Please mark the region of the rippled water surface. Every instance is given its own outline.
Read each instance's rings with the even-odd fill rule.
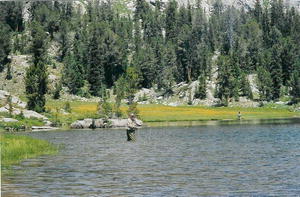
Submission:
[[[2,196],[45,196],[201,196],[205,195],[212,196],[250,196],[295,196],[300,195],[300,124],[283,124],[281,125],[242,125],[154,128],[139,129],[136,142],[126,142],[126,132],[122,130],[96,130],[52,132],[39,132],[27,134],[34,137],[48,140],[56,144],[65,144],[59,155],[42,157],[25,161],[19,166],[14,167],[15,174],[3,177]]]

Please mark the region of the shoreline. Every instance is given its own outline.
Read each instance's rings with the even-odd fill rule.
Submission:
[[[300,123],[300,117],[288,117],[284,118],[275,118],[255,119],[240,119],[242,120],[234,119],[222,119],[216,120],[218,119],[212,120],[193,120],[173,121],[149,122],[145,122],[148,128],[149,127],[166,127],[171,126],[169,127],[178,126],[204,126],[225,125],[239,125],[260,124],[283,124],[296,123]]]
[[[154,121],[144,122],[144,126],[140,128],[145,128],[166,127],[177,127],[175,126],[181,127],[202,126],[212,126],[233,125],[242,125],[263,124],[287,124],[300,123],[300,116],[296,116],[298,117],[286,117],[276,118],[254,119],[243,119],[239,120],[235,119],[227,119],[197,120],[186,120],[164,121]],[[103,129],[107,130],[126,129],[126,127],[120,127],[104,128],[88,129],[90,128],[75,129],[63,127],[59,128],[60,127],[56,127],[50,128],[45,129],[34,129],[26,131],[21,131],[24,132],[29,132],[50,131],[63,131],[72,130],[72,131],[79,130],[98,130]]]

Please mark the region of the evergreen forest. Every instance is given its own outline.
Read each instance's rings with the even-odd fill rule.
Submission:
[[[119,104],[123,98],[131,99],[136,90],[143,88],[155,88],[168,94],[172,94],[172,86],[182,82],[188,83],[198,80],[200,84],[196,97],[200,99],[206,99],[206,88],[207,81],[211,80],[213,68],[212,61],[213,57],[217,57],[217,83],[215,95],[226,106],[230,100],[237,100],[242,96],[253,100],[253,96],[247,76],[251,74],[256,74],[259,93],[259,101],[277,101],[283,96],[289,96],[293,103],[299,102],[300,94],[300,16],[299,11],[292,7],[285,7],[282,0],[262,1],[256,0],[254,7],[248,9],[222,5],[222,1],[216,0],[209,12],[201,6],[201,0],[193,4],[180,5],[174,0],[164,3],[159,0],[148,2],[144,0],[134,0],[134,10],[129,10],[126,6],[109,1],[99,1],[95,0],[75,3],[66,1],[32,1],[28,10],[28,16],[24,17],[25,2],[19,1],[0,2],[0,72],[7,72],[5,81],[11,79],[9,59],[10,54],[32,54],[31,64],[27,71],[25,78],[26,96],[28,100],[28,108],[40,112],[45,110],[45,96],[48,92],[48,68],[56,66],[53,59],[49,58],[48,50],[55,42],[58,47],[58,53],[54,59],[63,65],[61,72],[61,80],[56,84],[53,98],[58,98],[62,87],[67,87],[68,93],[85,97],[94,96],[106,98],[106,89],[113,89]]]

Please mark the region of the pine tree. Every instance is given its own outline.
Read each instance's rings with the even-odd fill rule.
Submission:
[[[257,81],[259,93],[260,99],[260,101],[270,101],[272,98],[272,81],[270,73],[263,67],[261,65],[257,70]]]
[[[206,86],[206,77],[204,73],[200,74],[200,75],[198,79],[199,85],[195,95],[195,98],[204,99],[206,98],[206,93],[207,95],[206,91],[207,87]]]
[[[136,21],[134,24],[134,47],[135,47],[134,49],[135,53],[139,53],[139,51],[142,46],[143,45],[141,32],[140,25],[139,21]]]
[[[5,79],[10,80],[12,79],[12,76],[11,65],[8,65],[7,68],[7,73]]]
[[[45,111],[45,101],[46,103],[45,95],[47,92],[48,75],[47,72],[46,64],[45,64],[48,39],[46,34],[41,25],[36,22],[33,22],[32,27],[32,34],[33,40],[31,48],[33,55],[33,63],[28,69],[26,73],[25,81],[26,93],[28,101],[27,105],[28,109],[36,111],[41,112]]]
[[[229,102],[229,98],[231,97],[232,93],[232,89],[234,81],[234,78],[232,74],[230,66],[231,66],[231,60],[229,56],[220,56],[218,62],[218,75],[217,80],[216,97],[220,99],[221,99],[223,105],[227,106]]]
[[[131,104],[133,103],[134,95],[140,86],[139,86],[141,79],[140,75],[138,71],[135,67],[130,66],[130,67],[127,68],[126,72],[123,76],[119,78],[117,85],[118,85],[119,91],[116,93],[119,95],[119,99],[122,99],[123,97],[123,96],[128,99],[128,103]]]
[[[23,16],[22,13],[23,6],[23,2],[13,1],[3,1],[5,2],[0,2],[0,11],[2,15],[0,18],[4,23],[4,20],[6,24],[10,26],[10,27],[13,31],[20,32],[24,30]]]
[[[245,96],[250,99],[253,99],[253,96],[249,80],[248,81],[247,76],[244,72],[241,76],[240,86],[241,92],[241,96]]]
[[[294,67],[295,68],[293,74],[292,72],[291,80],[290,85],[291,83],[291,89],[290,93],[292,97],[292,101],[295,103],[296,103],[300,102],[300,58],[297,58],[299,59],[295,62]]]
[[[137,68],[140,73],[142,78],[141,82],[141,86],[145,88],[149,88],[153,86],[154,84],[157,72],[156,65],[157,67],[157,62],[153,49],[150,47],[145,47],[147,48],[142,48],[139,52],[135,54],[133,62],[134,67]]]
[[[191,31],[190,27],[186,26],[183,27],[185,28],[183,28],[178,36],[177,47],[176,46],[177,65],[176,82],[188,81],[190,80],[189,76],[190,68],[191,64],[190,66],[191,55],[190,53],[191,35]]]
[[[103,39],[103,47],[104,47],[102,56],[104,56],[103,63],[104,70],[105,76],[105,81],[106,85],[108,88],[112,87],[115,81],[124,73],[125,69],[126,69],[124,65],[126,64],[127,58],[126,54],[122,48],[121,39],[117,38],[119,37],[111,31],[109,30],[108,30],[104,32]]]
[[[11,50],[10,40],[11,38],[11,34],[7,25],[0,23],[0,72],[2,72],[3,71],[5,66],[9,61],[8,56]]]
[[[66,57],[65,56],[64,64],[65,66],[63,74],[63,83],[68,87],[71,94],[79,94],[81,89],[84,85],[84,83],[83,76],[81,72],[81,68],[78,62],[77,63],[74,56],[70,51]]]
[[[60,60],[63,61],[65,57],[68,53],[71,48],[71,42],[69,36],[70,38],[68,23],[67,21],[62,21],[60,28],[60,43],[61,45],[60,50],[61,54],[60,56]]]
[[[284,11],[283,0],[272,0],[271,3],[270,15],[271,21],[271,25],[274,26],[282,32],[283,32],[286,27],[285,28],[284,22],[285,18],[284,15]]]
[[[293,72],[293,65],[294,65],[296,61],[297,53],[298,53],[296,47],[292,41],[290,37],[286,38],[284,38],[281,42],[280,60],[282,68],[282,77],[283,85],[288,86],[288,82],[290,81],[291,76]]]
[[[256,0],[255,3],[254,7],[253,14],[257,22],[257,23],[261,24],[262,20],[262,12],[263,12],[260,0]]]
[[[160,62],[159,60],[160,64],[159,67],[156,69],[158,69],[156,81],[157,84],[159,89],[163,89],[167,91],[165,92],[169,92],[171,89],[171,88],[175,82],[175,78],[176,62],[176,54],[174,48],[174,46],[170,43],[169,42],[166,46],[161,48],[162,52]]]
[[[165,12],[166,14],[165,30],[166,32],[166,40],[175,43],[176,41],[177,36],[178,32],[178,26],[177,28],[178,19],[177,2],[174,0],[172,0],[168,2]]]
[[[150,8],[149,9],[149,4],[144,0],[137,0],[135,1],[135,5],[134,20],[136,21],[140,19],[143,21],[145,21],[145,19],[147,16],[147,12],[148,12]]]
[[[279,99],[281,95],[282,79],[282,66],[281,68],[282,63],[280,59],[280,48],[278,45],[274,45],[272,49],[271,50],[271,57],[270,72],[273,83],[272,84],[272,99],[275,100]]]
[[[92,35],[89,41],[88,52],[88,65],[89,69],[88,74],[88,80],[90,84],[90,93],[94,96],[101,96],[101,91],[100,93],[101,88],[105,86],[105,81],[104,64],[104,58],[102,54],[104,54],[104,50],[103,52],[104,46],[103,42],[99,34],[103,35],[102,29],[100,29],[104,26],[99,26],[95,25],[92,31]]]
[[[55,85],[55,87],[52,98],[55,99],[59,99],[61,95],[60,94],[60,93],[62,89],[62,83],[61,82],[57,82]]]

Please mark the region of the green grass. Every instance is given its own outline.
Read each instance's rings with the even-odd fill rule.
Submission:
[[[266,105],[268,106],[254,108],[254,107],[249,108],[237,107],[214,107],[192,106],[181,106],[175,107],[160,105],[140,105],[139,107],[141,118],[146,122],[164,122],[181,121],[185,121],[218,120],[237,119],[237,114],[240,110],[243,119],[266,119],[283,118],[287,118],[300,117],[300,112],[293,112],[293,109],[287,106],[277,105]]]
[[[1,134],[1,169],[6,168],[12,165],[20,163],[22,160],[48,154],[53,154],[57,153],[58,149],[58,148],[46,141],[32,138],[27,136],[21,136],[9,134]]]
[[[276,104],[268,104],[263,107],[251,107],[247,108],[243,107],[215,107],[193,106],[179,106],[175,107],[156,104],[150,104],[148,105],[138,105],[139,110],[141,119],[146,122],[164,122],[187,121],[217,120],[237,119],[237,114],[239,110],[242,114],[242,118],[246,120],[261,119],[291,118],[296,117],[300,117],[300,112],[294,112],[293,106],[280,105]],[[97,103],[93,102],[72,101],[70,102],[71,108],[72,113],[69,114],[54,113],[56,108],[62,109],[64,105],[64,102],[54,100],[50,100],[47,104],[47,108],[52,112],[52,120],[55,114],[59,120],[67,125],[78,119],[91,118],[97,118]],[[120,107],[125,115],[128,108],[125,104]]]
[[[49,118],[50,121],[54,122],[58,122],[64,126],[70,125],[73,122],[80,119],[91,118],[98,118],[97,109],[97,103],[95,102],[72,101],[68,102],[70,103],[71,113],[66,113],[68,114],[61,113],[60,109],[64,109],[64,105],[67,103],[57,100],[49,100],[46,105],[46,110],[47,108],[48,113],[44,114]]]
[[[15,131],[22,130],[22,128],[30,128],[33,126],[40,126],[44,125],[43,120],[38,119],[34,118],[26,118],[22,117],[19,115],[11,116],[7,113],[0,113],[0,117],[14,118],[15,119],[19,121],[17,122],[4,122],[0,121],[0,130],[4,130],[8,127],[13,129]]]

